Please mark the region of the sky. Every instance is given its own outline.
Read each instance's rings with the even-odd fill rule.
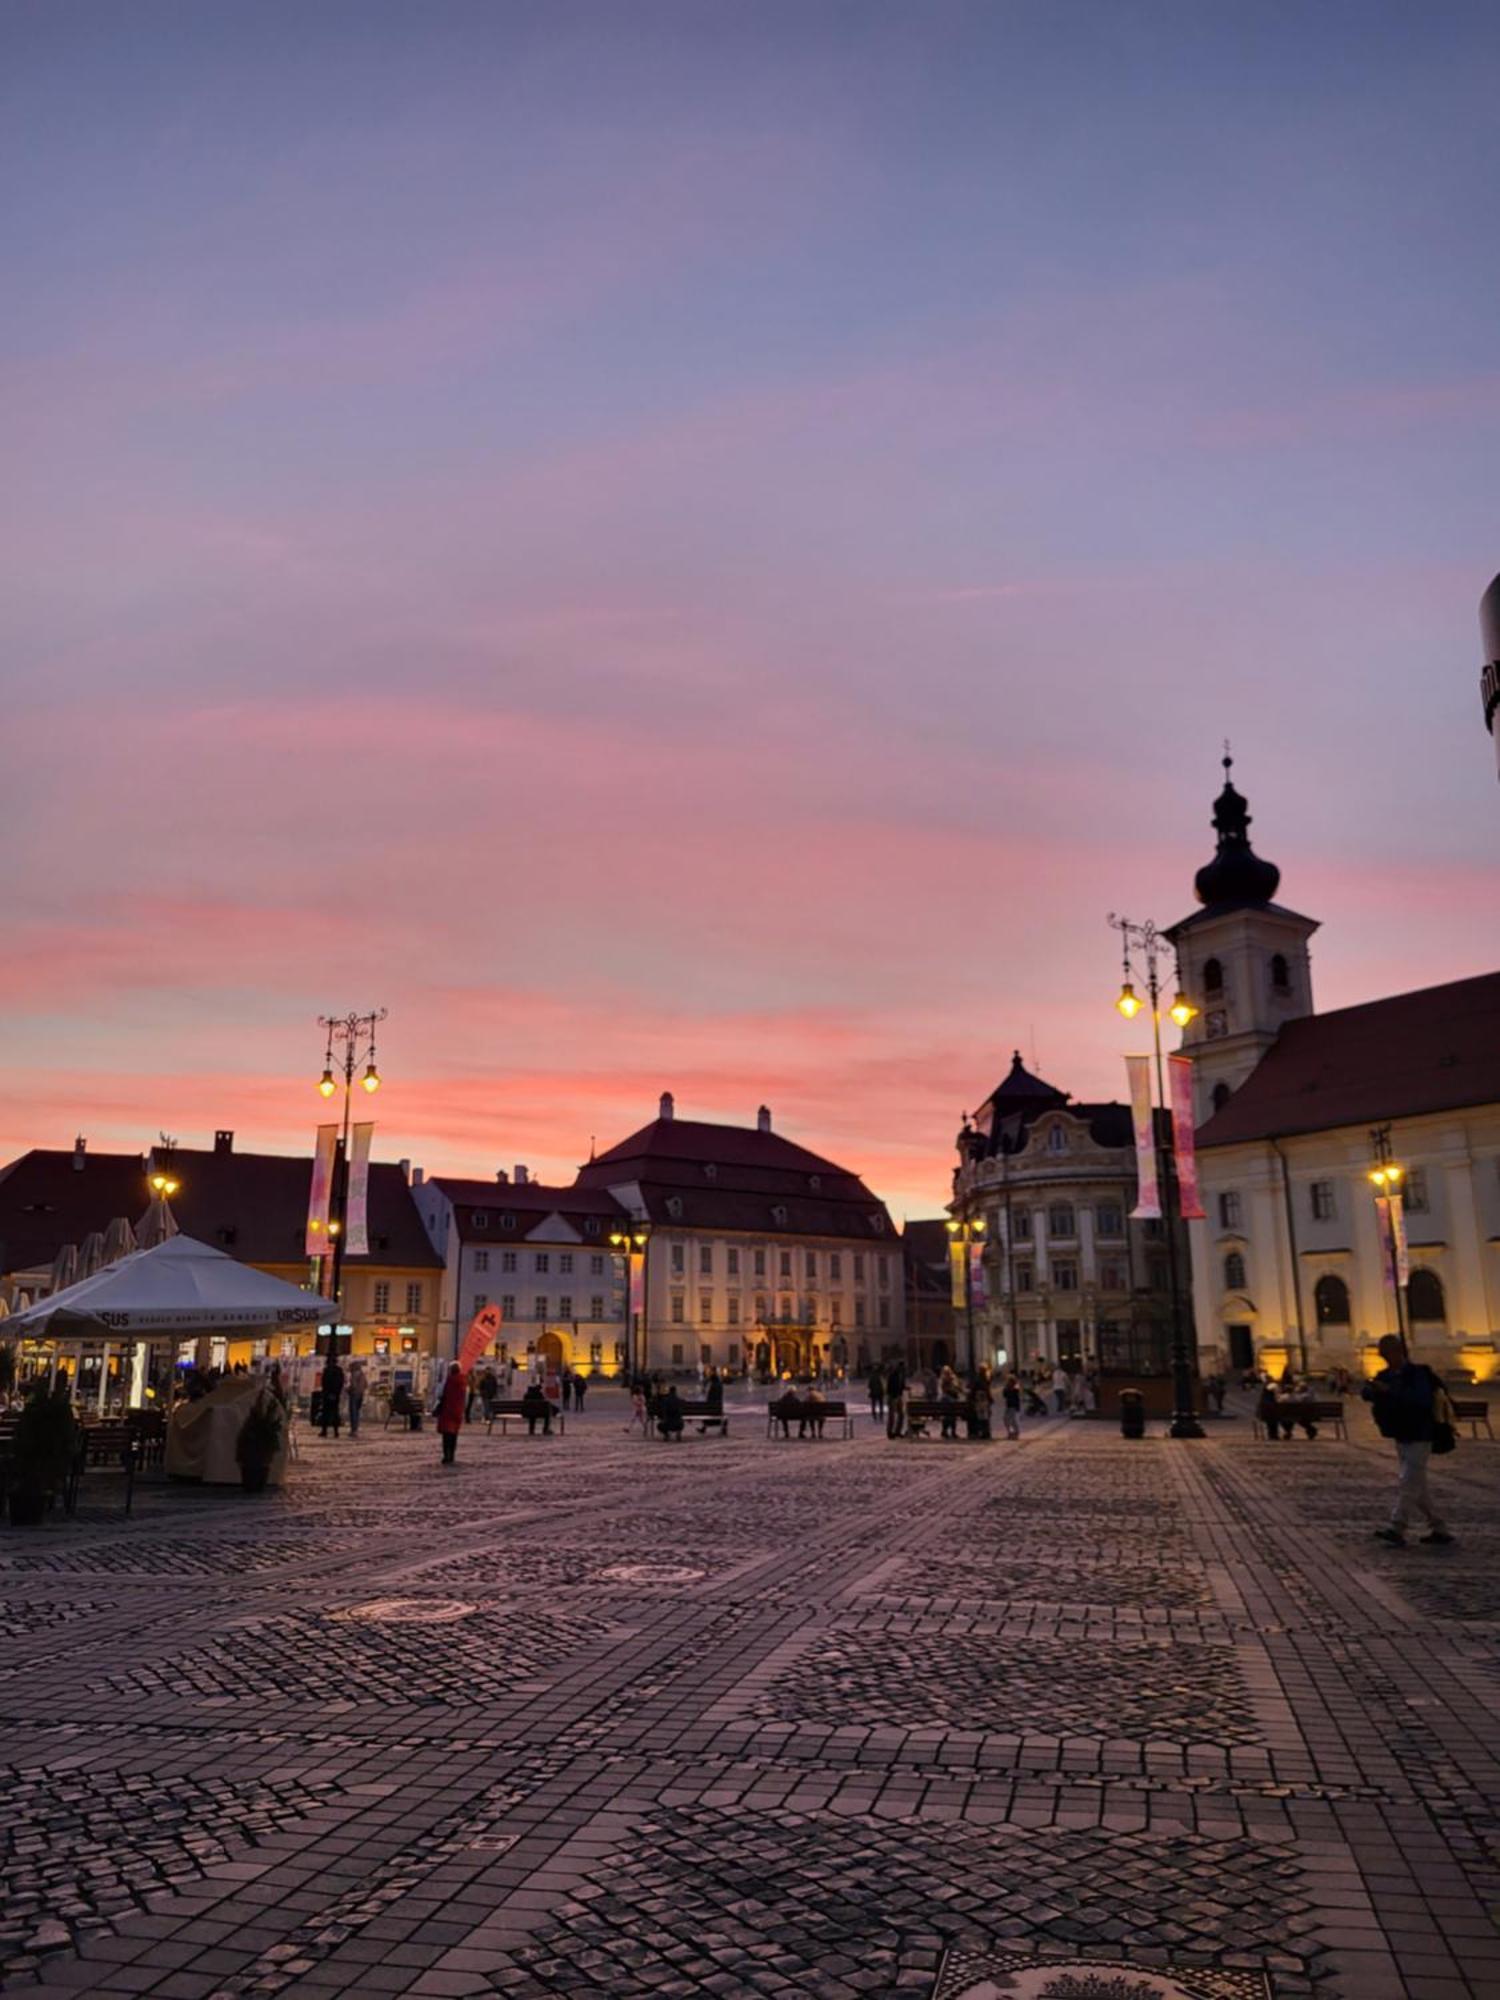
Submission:
[[[899,1216],[935,1213],[947,1196],[956,1126],[1006,1072],[1013,1047],[1081,1098],[1122,1094],[1115,911],[1168,924],[1191,911],[1226,739],[1285,902],[1318,918],[1313,981],[1322,1009],[1495,968],[1500,951],[1500,793],[1479,707],[1477,599],[1500,564],[1500,170],[1492,135],[1500,14],[1485,4],[968,4],[256,0],[254,6],[11,0],[0,14],[0,407],[9,473],[0,496],[0,1159],[34,1145],[131,1148],[234,1128],[241,1147],[302,1148],[322,1111],[320,1014],[384,1006],[377,1156],[483,1176],[520,1161],[554,1180],[647,1121],[667,1088],[681,1116],[748,1122],[769,1103],[778,1129],[864,1174]]]

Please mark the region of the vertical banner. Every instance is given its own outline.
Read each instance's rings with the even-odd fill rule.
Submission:
[[[345,1255],[365,1256],[369,1254],[368,1225],[368,1192],[370,1156],[374,1123],[363,1123],[352,1126],[345,1221]]]
[[[1193,1063],[1191,1058],[1174,1054],[1167,1059],[1173,1135],[1181,1217],[1185,1219],[1206,1219],[1199,1187],[1195,1148],[1193,1097]]]
[[[312,1168],[311,1187],[306,1229],[305,1254],[310,1257],[321,1257],[329,1252],[328,1228],[332,1183],[332,1172],[338,1129],[335,1124],[317,1127],[317,1136]]]
[[[1390,1197],[1390,1231],[1394,1243],[1397,1280],[1403,1287],[1409,1282],[1410,1274],[1409,1247],[1404,1220],[1404,1199],[1398,1191]]]
[[[956,1236],[950,1239],[950,1258],[951,1280],[950,1300],[953,1308],[960,1311],[964,1310],[966,1303],[965,1278],[965,1248],[961,1238]]]
[[[988,1302],[987,1272],[983,1260],[983,1242],[975,1240],[968,1245],[969,1263],[970,1297],[975,1308],[983,1308]]]
[[[1380,1281],[1388,1293],[1396,1291],[1396,1258],[1390,1235],[1390,1197],[1376,1193],[1376,1233],[1380,1238]]]
[[[627,1258],[629,1273],[629,1309],[633,1322],[635,1317],[645,1313],[645,1259],[643,1254],[629,1254]]]
[[[489,1302],[474,1317],[465,1335],[456,1363],[459,1370],[467,1375],[487,1350],[493,1346],[500,1334],[502,1318],[498,1305]]]
[[[1158,1219],[1162,1215],[1158,1182],[1157,1154],[1151,1101],[1150,1058],[1146,1056],[1125,1056],[1138,1168],[1138,1201],[1132,1212],[1132,1219]]]

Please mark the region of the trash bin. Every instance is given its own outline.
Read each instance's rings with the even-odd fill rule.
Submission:
[[[1143,1438],[1145,1430],[1145,1418],[1143,1396],[1139,1390],[1125,1389],[1119,1392],[1120,1427],[1122,1436],[1129,1438]]]

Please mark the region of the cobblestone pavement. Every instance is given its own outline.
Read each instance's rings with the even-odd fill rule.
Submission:
[[[1100,1423],[1037,1422],[1020,1446],[890,1442],[868,1423],[854,1441],[767,1441],[753,1416],[670,1449],[624,1435],[619,1400],[601,1392],[563,1440],[467,1436],[449,1473],[430,1434],[306,1442],[287,1489],[260,1499],[142,1484],[129,1522],[111,1477],[90,1473],[77,1521],[0,1534],[1,1981],[7,1989],[222,2000],[241,1995],[912,1995],[924,2000],[1266,2000],[1266,1995],[1431,2000],[1500,1995],[1500,1445],[1468,1441],[1434,1472],[1459,1543],[1389,1551],[1370,1538],[1390,1499],[1388,1452],[1357,1414],[1350,1440],[1257,1444],[1244,1411],[1200,1444],[1124,1441]]]

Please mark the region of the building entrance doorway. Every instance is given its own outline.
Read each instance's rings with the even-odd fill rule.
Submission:
[[[1254,1368],[1254,1347],[1252,1329],[1246,1325],[1239,1324],[1226,1327],[1231,1368],[1242,1373]]]
[[[537,1344],[537,1354],[544,1367],[554,1365],[560,1370],[564,1361],[564,1346],[561,1337],[554,1332],[546,1331],[539,1337]]]

